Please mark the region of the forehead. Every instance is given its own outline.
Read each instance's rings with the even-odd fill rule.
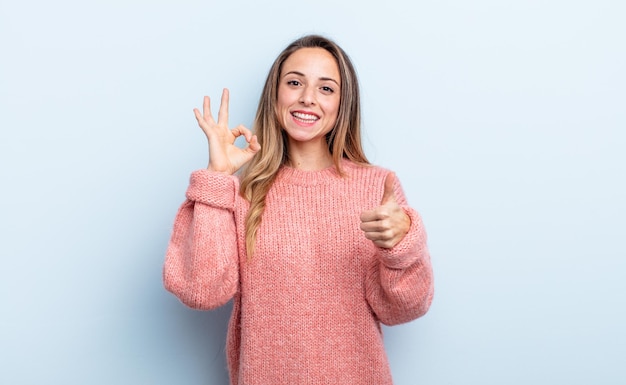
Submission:
[[[281,76],[293,71],[302,73],[306,76],[317,77],[331,77],[339,81],[339,68],[336,60],[330,52],[322,48],[314,47],[316,48],[301,48],[294,52],[287,58],[283,64],[281,72]]]

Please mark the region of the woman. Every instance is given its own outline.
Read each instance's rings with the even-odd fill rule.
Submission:
[[[433,296],[432,272],[423,225],[418,214],[409,206],[394,173],[368,164],[360,142],[360,113],[358,84],[354,68],[345,52],[336,43],[319,36],[306,36],[290,44],[274,62],[264,87],[254,124],[255,135],[245,127],[227,128],[229,92],[224,90],[216,123],[211,114],[209,97],[204,98],[203,114],[195,108],[195,115],[209,142],[209,168],[193,172],[185,200],[177,215],[164,266],[164,285],[187,305],[199,309],[212,309],[235,299],[226,344],[231,384],[392,384],[390,370],[384,350],[380,323],[391,325],[411,321],[427,312]],[[238,136],[244,136],[248,144],[244,150],[233,145]],[[243,167],[240,177],[233,175]]]

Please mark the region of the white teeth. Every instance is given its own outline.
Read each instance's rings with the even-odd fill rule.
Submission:
[[[292,115],[297,118],[301,120],[315,121],[318,120],[318,117],[314,115],[297,112],[293,112]]]

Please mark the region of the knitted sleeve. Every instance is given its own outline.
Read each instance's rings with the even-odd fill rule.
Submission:
[[[172,235],[167,249],[163,271],[163,279],[165,288],[174,294],[187,306],[198,309],[210,309],[223,305],[231,299],[237,290],[239,277],[235,221],[233,211],[237,200],[238,182],[236,177],[203,170],[192,172],[185,201],[179,209],[174,222]]]
[[[387,325],[393,325],[411,321],[425,314],[429,308],[432,301],[434,289],[432,268],[426,242],[426,233],[421,218],[417,212],[408,206],[406,198],[397,179],[394,188],[398,202],[411,219],[411,224],[408,232],[402,240],[391,249],[377,248],[377,253],[368,272],[366,283],[366,293],[367,299],[372,309],[380,321]]]

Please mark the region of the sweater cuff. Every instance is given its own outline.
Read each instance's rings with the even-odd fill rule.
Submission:
[[[391,248],[378,248],[378,257],[385,266],[392,269],[405,269],[413,264],[423,256],[422,250],[426,248],[426,235],[420,215],[413,209],[409,207],[404,207],[404,210],[411,220],[411,224],[408,231],[400,242]]]
[[[234,210],[236,196],[239,187],[238,178],[234,176],[202,169],[192,172],[190,179],[190,183],[185,196],[190,200],[219,208]]]

